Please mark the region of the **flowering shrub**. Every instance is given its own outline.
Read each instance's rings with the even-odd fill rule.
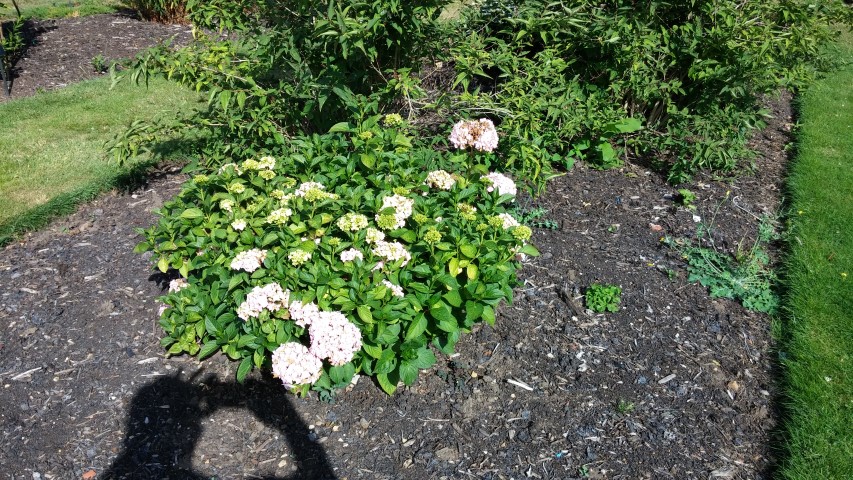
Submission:
[[[495,322],[495,307],[502,299],[511,300],[518,255],[538,253],[528,242],[531,231],[505,212],[516,191],[512,180],[477,163],[477,152],[443,153],[414,147],[395,121],[381,124],[375,116],[354,127],[339,123],[329,135],[295,138],[293,151],[281,158],[249,159],[191,179],[175,199],[163,207],[159,224],[147,230],[138,251],[153,251],[160,271],[178,270],[183,278],[165,297],[160,323],[166,334],[161,344],[172,354],[190,353],[204,359],[218,351],[239,362],[236,375],[240,381],[254,368],[268,367],[288,387],[304,395],[312,388],[326,394],[349,384],[356,372],[374,376],[385,392],[393,393],[401,381],[407,385],[436,361],[432,347],[451,354],[461,334],[480,321]]]

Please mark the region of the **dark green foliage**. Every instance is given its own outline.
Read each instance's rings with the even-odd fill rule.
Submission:
[[[187,5],[191,21],[201,29],[227,31],[227,39],[200,34],[192,45],[174,52],[166,46],[151,50],[139,57],[131,72],[134,80],[147,79],[150,74],[164,74],[180,83],[209,93],[209,108],[170,128],[204,130],[209,141],[205,152],[214,162],[229,157],[236,151],[241,156],[263,152],[277,154],[288,137],[301,133],[325,132],[340,119],[365,109],[382,110],[398,98],[417,94],[417,85],[411,74],[429,48],[433,23],[444,0],[419,1],[379,0],[371,2],[348,0],[322,2],[294,1],[255,2],[235,0],[192,1]]]
[[[450,52],[457,72],[456,83],[465,90],[457,105],[465,111],[489,110],[513,140],[504,147],[507,163],[536,180],[548,163],[565,164],[569,158],[583,158],[600,169],[616,166],[625,155],[645,156],[666,170],[672,182],[684,179],[699,169],[731,171],[749,154],[744,144],[750,131],[761,124],[762,113],[757,107],[757,96],[775,91],[781,87],[800,89],[831,63],[825,46],[834,38],[830,24],[835,21],[850,22],[850,9],[834,1],[769,0],[761,3],[730,0],[692,0],[681,2],[620,0],[586,1],[509,0],[484,2],[480,11],[471,10],[454,30],[459,32]]]
[[[141,18],[146,20],[164,23],[185,23],[187,20],[187,0],[123,0],[123,4],[137,12]]]

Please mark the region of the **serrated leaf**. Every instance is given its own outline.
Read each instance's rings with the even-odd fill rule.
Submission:
[[[418,357],[411,362],[418,368],[421,369],[425,369],[429,368],[436,363],[437,359],[433,351],[427,347],[423,347],[417,351]]]
[[[374,358],[379,359],[382,353],[382,349],[381,347],[368,344],[362,344],[362,348],[369,356]]]
[[[466,268],[466,275],[469,280],[475,280],[478,278],[479,270],[478,266],[476,264],[470,263]]]
[[[472,245],[468,244],[464,244],[460,246],[460,252],[468,258],[471,259],[476,258],[477,254],[477,248]]]
[[[541,254],[540,253],[534,246],[528,243],[523,246],[519,251],[519,252],[533,257],[537,257]]]
[[[167,257],[160,257],[157,264],[158,269],[163,273],[167,272],[169,268],[169,261]]]
[[[340,386],[348,385],[352,380],[355,373],[355,367],[351,362],[341,366],[333,366],[329,368],[328,374],[333,384]]]

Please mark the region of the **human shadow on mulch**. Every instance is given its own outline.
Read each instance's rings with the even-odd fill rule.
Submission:
[[[292,480],[307,478],[322,480],[336,478],[323,448],[317,443],[309,440],[309,429],[293,408],[281,384],[270,377],[262,380],[248,380],[243,384],[218,382],[212,375],[197,382],[198,373],[185,381],[179,374],[162,377],[140,389],[132,401],[126,425],[126,434],[120,454],[100,479],[134,479],[163,478],[208,480],[209,476],[193,470],[191,463],[192,454],[203,432],[202,420],[222,408],[241,408],[253,414],[267,426],[279,430],[289,443],[299,471],[287,477],[254,477],[258,478]]]

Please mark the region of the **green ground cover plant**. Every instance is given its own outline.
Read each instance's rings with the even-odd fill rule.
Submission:
[[[6,243],[15,233],[40,227],[59,212],[67,212],[77,203],[114,186],[119,177],[129,170],[111,163],[104,150],[104,143],[126,127],[129,122],[138,116],[154,116],[191,108],[198,104],[198,97],[193,93],[163,80],[153,81],[148,90],[125,85],[110,91],[108,78],[85,82],[52,92],[0,104],[0,216],[0,243]]]
[[[622,288],[614,285],[594,283],[588,287],[585,293],[585,303],[587,308],[597,313],[612,312],[617,312],[620,308]]]
[[[152,251],[161,272],[177,271],[182,277],[173,281],[160,322],[166,333],[162,343],[173,354],[186,353],[204,358],[219,351],[238,362],[237,377],[241,382],[253,368],[269,368],[291,389],[304,395],[312,388],[327,398],[348,385],[356,373],[372,376],[389,395],[402,383],[408,385],[436,361],[432,347],[450,355],[460,336],[478,322],[495,323],[495,308],[501,300],[511,301],[518,254],[537,255],[537,250],[527,243],[532,231],[506,212],[517,192],[513,181],[487,168],[489,156],[470,148],[452,154],[413,144],[399,115],[374,116],[334,126],[329,134],[294,137],[287,155],[250,159],[196,175],[175,200],[163,206],[160,223],[145,232],[139,251]]]
[[[503,143],[505,162],[531,180],[546,181],[548,169],[582,159],[599,168],[616,167],[625,156],[644,158],[658,165],[676,184],[701,169],[730,173],[750,155],[744,144],[751,131],[763,123],[756,96],[774,92],[781,87],[795,89],[807,84],[833,62],[825,47],[834,36],[829,24],[834,21],[850,22],[850,9],[840,2],[699,0],[680,2],[618,0],[605,2],[526,0],[489,0],[472,6],[448,29],[449,57],[457,73],[455,84],[464,91],[453,101],[453,109],[487,112],[510,138],[524,141]]]
[[[853,360],[853,285],[853,209],[853,134],[853,66],[849,63],[841,71],[829,75],[811,88],[799,100],[800,127],[797,132],[797,154],[792,164],[788,181],[791,231],[784,278],[786,293],[783,299],[780,354],[784,367],[784,404],[783,429],[785,436],[779,479],[800,480],[816,478],[835,479],[851,478],[853,474],[853,420],[853,371],[850,367]],[[843,35],[844,59],[853,61],[853,35]]]

